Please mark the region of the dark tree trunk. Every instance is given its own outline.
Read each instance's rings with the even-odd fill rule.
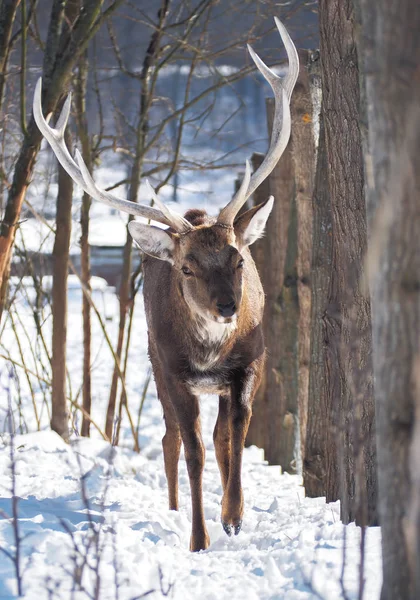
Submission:
[[[329,502],[341,498],[341,519],[346,523],[356,518],[360,524],[376,523],[376,467],[374,431],[374,411],[371,345],[370,305],[364,290],[364,260],[367,244],[362,143],[359,125],[360,103],[358,60],[354,36],[353,7],[351,0],[320,0],[319,4],[323,107],[328,167],[328,182],[331,199],[333,233],[331,275],[327,307],[325,315],[327,352],[326,379],[327,401],[332,409],[332,425],[336,438],[335,448],[327,449],[326,495]],[[361,488],[355,484],[365,482],[368,489]],[[356,475],[356,466],[363,472]]]
[[[330,419],[326,385],[326,328],[324,319],[327,303],[331,271],[332,249],[332,235],[331,210],[327,171],[328,165],[325,144],[325,130],[321,111],[320,118],[316,174],[313,199],[313,240],[311,274],[311,286],[312,292],[311,309],[309,397],[303,473],[305,492],[308,497],[326,496],[326,478],[327,448],[336,455],[334,437],[327,441],[331,434],[328,424]]]
[[[371,244],[368,263],[372,302],[375,387],[377,415],[379,510],[382,530],[383,574],[382,600],[414,600],[420,597],[420,547],[419,412],[420,384],[420,252],[418,247],[420,236],[420,171],[418,158],[420,154],[420,42],[420,4],[413,0],[380,0],[374,3],[361,0],[363,64],[368,105],[369,149],[366,158],[367,167],[372,168],[371,186],[368,195],[370,239]]]
[[[65,439],[69,440],[68,416],[66,398],[66,352],[67,330],[67,284],[71,230],[71,213],[73,190],[73,181],[59,164],[56,218],[56,230],[53,253],[52,319],[53,323],[52,342],[52,399],[51,428]],[[65,135],[67,146],[71,148],[69,136]]]
[[[83,373],[82,392],[84,412],[81,429],[81,436],[90,437],[90,419],[88,418],[91,414],[91,308],[87,296],[83,293],[82,300],[83,338]],[[88,72],[88,65],[87,52],[79,62],[77,75],[75,99],[78,133],[81,143],[83,160],[92,174],[92,167],[91,150],[86,112],[86,91]],[[89,216],[91,201],[89,194],[83,193],[80,218],[81,232],[80,242],[81,254],[81,280],[87,291],[91,293],[90,279],[91,275],[90,268],[89,223]]]

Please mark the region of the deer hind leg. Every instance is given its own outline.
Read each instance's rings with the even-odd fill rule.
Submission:
[[[230,434],[229,420],[230,400],[230,396],[219,396],[219,411],[213,435],[215,451],[221,477],[223,492],[225,491],[229,477],[229,469],[231,445]]]
[[[224,492],[222,503],[222,524],[226,533],[230,536],[233,528],[235,535],[239,534],[242,524],[244,505],[241,478],[242,457],[245,440],[252,412],[252,402],[260,381],[261,368],[259,362],[247,368],[237,382],[232,385],[232,394],[231,407],[229,413],[229,420],[231,439],[231,446],[228,483]]]
[[[160,363],[157,359],[152,346],[150,346],[149,350],[152,361],[156,385],[158,396],[163,408],[166,432],[162,440],[165,470],[168,486],[169,510],[178,510],[178,464],[181,446],[181,438],[179,426],[176,413],[173,406],[161,368]]]

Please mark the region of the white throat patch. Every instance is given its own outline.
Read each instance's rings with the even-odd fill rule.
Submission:
[[[205,344],[214,345],[220,345],[224,343],[236,329],[237,325],[237,318],[235,316],[230,323],[221,322],[210,319],[201,318],[196,320],[196,331],[198,339]]]
[[[211,369],[219,358],[223,345],[237,328],[237,320],[235,317],[230,323],[220,322],[200,317],[194,321],[194,328],[197,339],[203,344],[207,350],[202,356],[198,356],[194,358],[194,365],[197,370],[204,371]]]

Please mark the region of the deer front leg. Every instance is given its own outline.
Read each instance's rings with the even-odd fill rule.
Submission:
[[[190,551],[198,551],[206,549],[211,542],[205,525],[202,488],[202,479],[205,457],[205,448],[202,440],[198,398],[191,394],[187,388],[178,382],[173,382],[173,387],[169,387],[173,406],[176,414],[184,449],[190,484],[192,505],[192,531],[190,543]]]
[[[229,417],[231,444],[228,482],[223,496],[221,517],[224,530],[230,537],[233,528],[235,535],[239,533],[242,524],[244,505],[241,481],[242,454],[252,412],[252,402],[260,381],[260,366],[257,362],[256,366],[251,366],[244,370],[241,375],[232,385],[231,402]]]

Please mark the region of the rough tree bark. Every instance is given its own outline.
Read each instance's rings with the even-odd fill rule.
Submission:
[[[362,143],[359,125],[360,98],[358,74],[358,60],[354,36],[353,5],[351,0],[320,0],[319,6],[323,107],[328,166],[328,180],[331,199],[333,232],[331,276],[327,309],[325,314],[327,355],[327,400],[333,408],[333,427],[336,437],[336,446],[327,451],[326,493],[328,501],[341,498],[341,519],[346,523],[356,518],[360,524],[376,523],[376,465],[374,431],[374,411],[371,343],[370,304],[364,292],[364,260],[367,242]],[[356,489],[356,465],[363,469],[357,482],[366,482],[367,489]]]
[[[298,411],[302,442],[306,428],[308,389],[310,294],[310,265],[312,221],[312,208],[311,203],[315,162],[315,146],[312,123],[313,113],[308,71],[312,70],[312,52],[300,51],[300,74],[291,100],[292,134],[290,143],[276,168],[266,182],[254,195],[254,204],[261,202],[270,194],[274,194],[275,202],[273,212],[267,225],[267,235],[252,247],[253,256],[260,274],[266,296],[266,302],[263,325],[267,352],[267,362],[263,379],[254,402],[253,416],[247,438],[247,444],[255,444],[264,448],[267,460],[273,464],[280,464],[285,471],[296,472],[298,428]],[[267,104],[268,127],[270,132],[272,119],[273,105],[270,99]],[[253,170],[260,166],[260,155],[253,155]]]
[[[297,271],[298,319],[298,395],[297,399],[299,419],[300,455],[299,460],[304,461],[305,442],[307,423],[309,380],[310,346],[311,292],[311,279],[312,226],[313,216],[312,199],[314,183],[315,167],[314,107],[311,87],[314,83],[314,77],[319,80],[314,85],[320,85],[319,53],[306,50],[299,50],[300,72],[293,94],[292,111],[292,126],[293,136],[291,142],[292,155],[294,167],[297,217]]]
[[[335,448],[335,437],[327,442],[327,437],[331,435],[328,425],[329,420],[326,383],[326,328],[324,319],[327,303],[331,270],[332,246],[331,208],[327,174],[328,166],[325,144],[325,131],[321,110],[320,119],[317,164],[313,198],[313,239],[311,273],[311,281],[312,297],[311,301],[309,398],[303,472],[305,492],[308,497],[326,496],[326,476],[327,448]]]
[[[367,167],[373,169],[368,196],[370,246],[368,266],[372,302],[375,388],[377,416],[379,511],[382,530],[383,572],[382,600],[413,600],[420,598],[420,494],[419,465],[420,457],[418,437],[419,425],[420,289],[420,254],[418,246],[420,235],[420,171],[418,158],[420,154],[420,46],[418,33],[420,29],[420,4],[414,0],[380,0],[374,3],[361,0],[363,65],[368,105],[369,145],[370,154],[365,155]]]

